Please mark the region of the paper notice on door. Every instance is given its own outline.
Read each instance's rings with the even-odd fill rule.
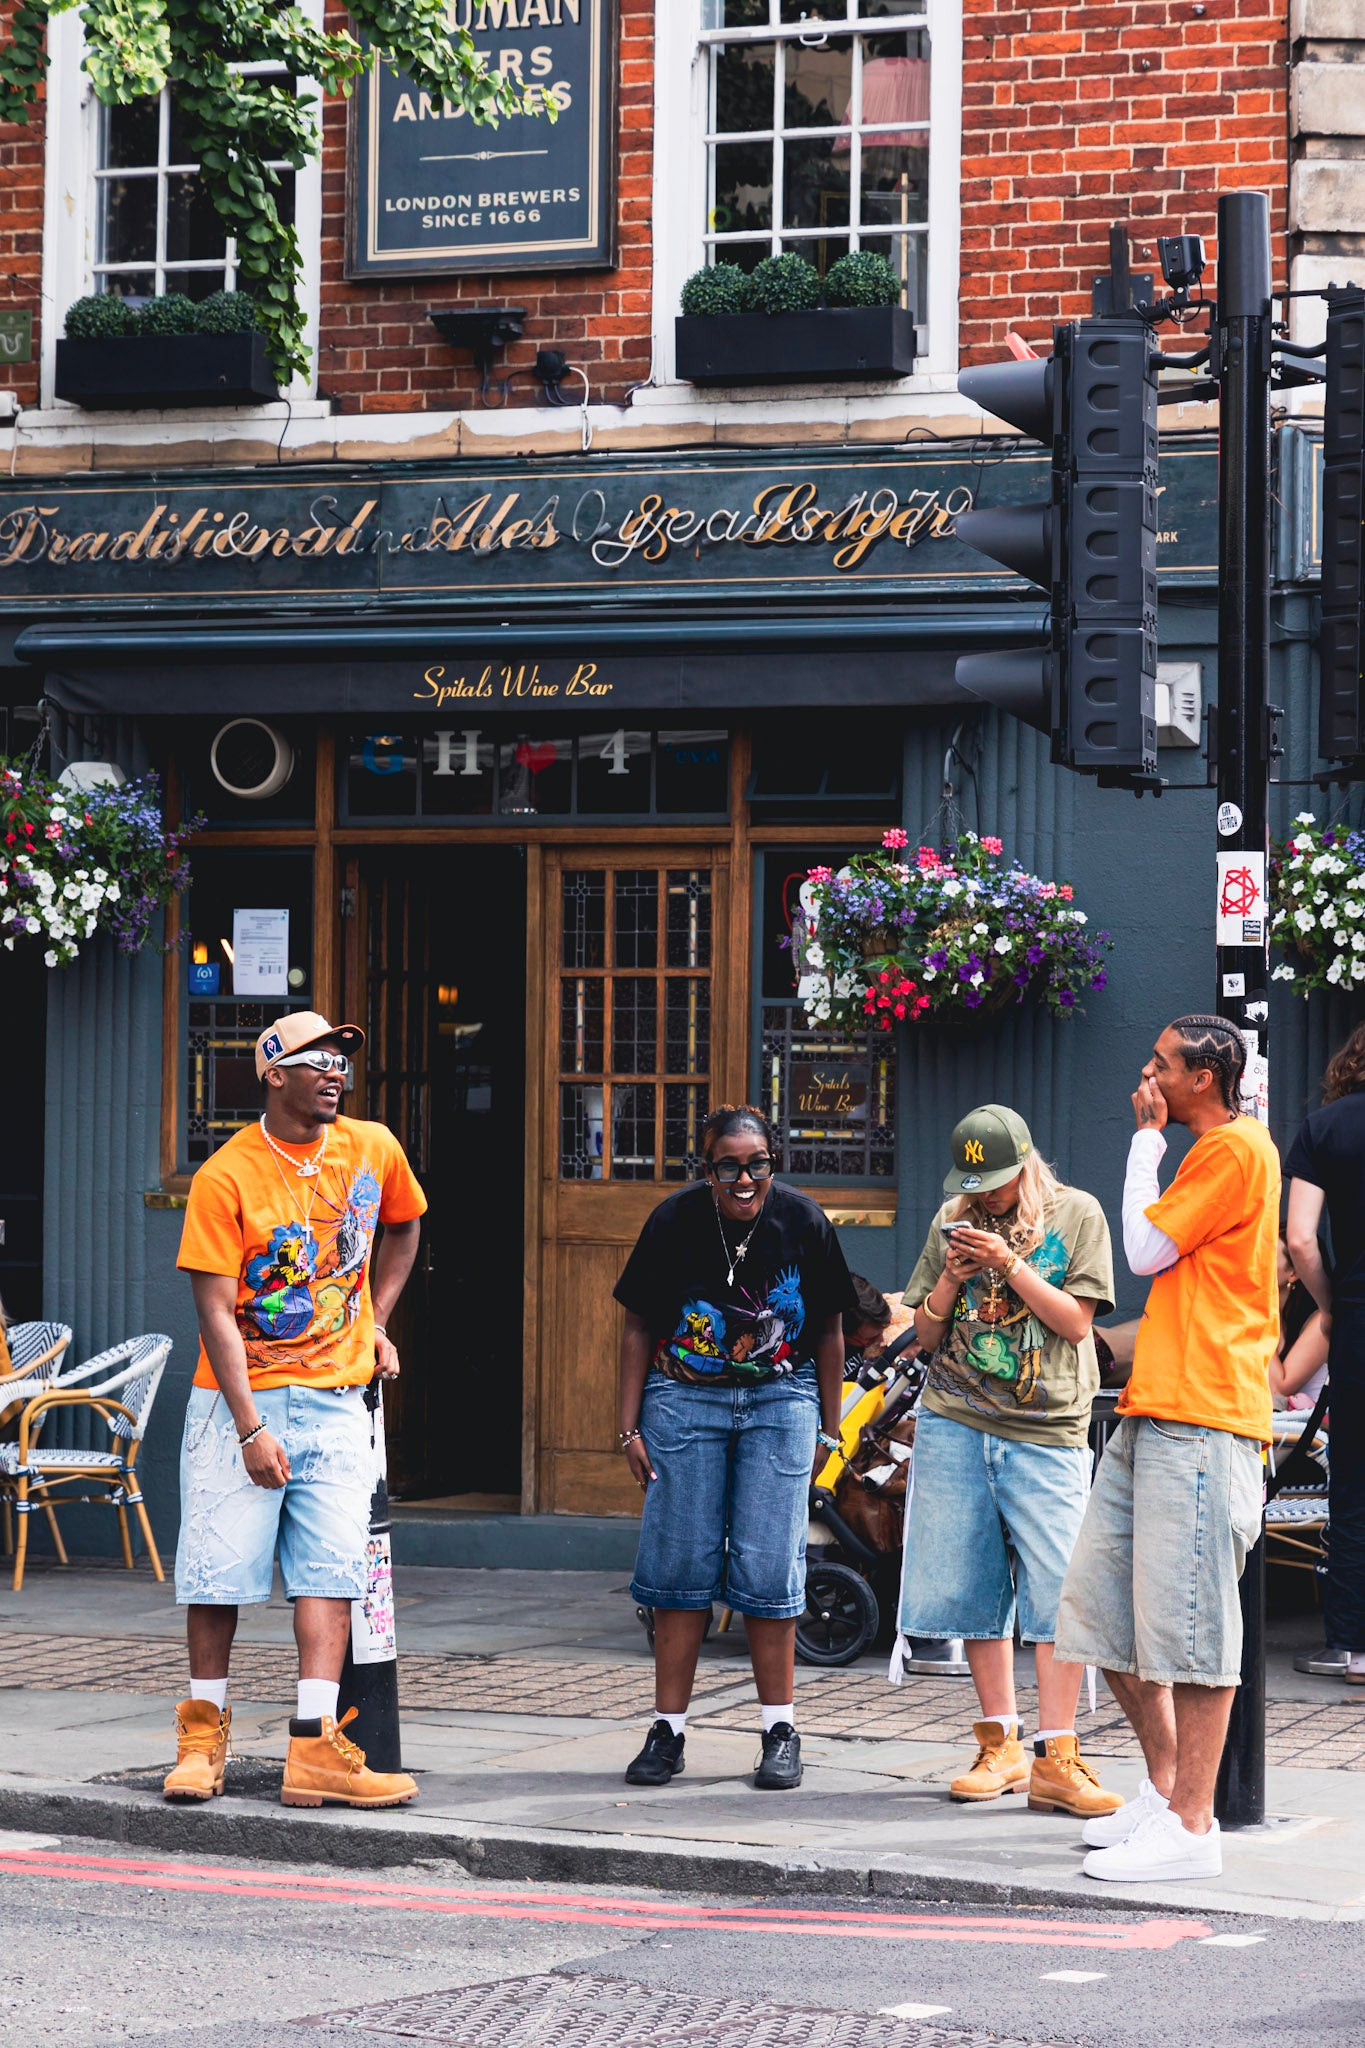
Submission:
[[[235,909],[233,915],[233,991],[236,996],[257,996],[286,997],[288,992],[289,911],[285,909]]]

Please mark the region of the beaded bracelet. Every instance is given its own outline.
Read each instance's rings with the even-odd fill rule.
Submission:
[[[837,1451],[840,1447],[840,1441],[838,1437],[831,1434],[822,1429],[818,1429],[816,1435],[816,1442],[831,1451]]]
[[[618,1434],[618,1448],[623,1452],[628,1448],[630,1444],[640,1438],[641,1433],[638,1427]]]
[[[267,1425],[265,1421],[259,1421],[255,1426],[243,1435],[239,1436],[238,1440],[239,1448],[244,1448],[257,1437],[266,1431]]]

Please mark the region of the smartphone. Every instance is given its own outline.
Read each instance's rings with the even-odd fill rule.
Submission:
[[[950,1240],[959,1230],[972,1227],[963,1221],[952,1221],[940,1225],[941,1235]]]

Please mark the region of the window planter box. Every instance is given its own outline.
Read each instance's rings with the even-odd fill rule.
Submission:
[[[734,385],[902,376],[914,371],[915,333],[912,313],[902,307],[853,307],[774,315],[756,313],[676,318],[676,364],[679,377],[700,384]]]
[[[258,405],[279,399],[279,388],[268,362],[264,335],[256,333],[136,336],[97,340],[59,339],[56,345],[55,395],[88,409],[126,409],[224,405]]]

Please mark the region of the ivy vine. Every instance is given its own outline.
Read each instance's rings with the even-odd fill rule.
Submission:
[[[278,212],[280,177],[271,160],[299,168],[321,151],[315,96],[295,92],[276,78],[241,71],[243,65],[278,63],[293,77],[315,79],[327,94],[347,95],[374,55],[441,105],[462,108],[475,122],[495,126],[506,115],[543,112],[552,121],[557,112],[552,96],[521,87],[485,66],[467,29],[448,28],[446,0],[350,0],[349,12],[357,32],[315,28],[297,7],[268,0],[78,0],[18,0],[0,56],[0,119],[27,125],[46,78],[48,17],[78,6],[85,31],[84,68],[101,103],[122,106],[172,86],[206,190],[227,235],[235,238],[239,281],[255,298],[273,369],[281,382],[308,370],[309,357],[299,296],[302,262],[296,231]]]

